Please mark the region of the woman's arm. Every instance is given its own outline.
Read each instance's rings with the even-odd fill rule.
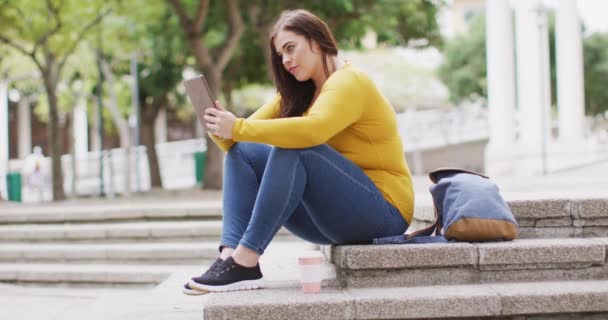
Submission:
[[[237,119],[232,130],[232,137],[234,141],[243,141],[263,143],[285,148],[304,148],[322,144],[341,131],[359,119],[366,103],[366,97],[369,93],[368,83],[360,80],[357,74],[350,72],[340,72],[327,81],[318,97],[305,116],[297,117],[273,119]]]

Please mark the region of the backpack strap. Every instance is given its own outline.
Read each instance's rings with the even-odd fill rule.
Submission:
[[[439,222],[437,209],[435,207],[435,219],[434,223],[427,227],[416,231],[405,235],[405,239],[408,240],[419,237],[426,237],[431,236],[434,232],[438,232],[439,233],[435,235],[441,235],[441,229],[439,226]]]
[[[432,182],[436,184],[440,179],[440,175],[446,173],[466,173],[476,175],[484,178],[489,179],[489,177],[477,172],[469,170],[459,168],[449,167],[442,167],[433,170],[429,173],[429,177]]]

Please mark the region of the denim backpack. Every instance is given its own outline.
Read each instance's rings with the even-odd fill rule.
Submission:
[[[430,188],[435,208],[436,221],[430,226],[409,234],[393,237],[374,239],[373,244],[420,243],[459,241],[471,242],[512,240],[516,238],[518,225],[511,211],[500,194],[497,186],[487,177],[481,174],[463,169],[449,168],[440,168],[429,173],[429,177],[434,184]],[[434,232],[436,236],[430,236]]]

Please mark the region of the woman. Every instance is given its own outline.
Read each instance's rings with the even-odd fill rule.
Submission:
[[[410,173],[406,163],[393,109],[368,77],[349,63],[339,58],[335,41],[326,23],[306,10],[283,11],[270,36],[271,65],[278,95],[247,119],[237,118],[218,103],[206,112],[207,129],[215,143],[226,152],[223,198],[223,230],[220,245],[220,256],[204,275],[192,279],[183,287],[186,293],[239,290],[263,287],[263,278],[257,261],[282,225],[297,236],[316,244],[366,244],[377,238],[404,234],[411,220],[414,200]]]

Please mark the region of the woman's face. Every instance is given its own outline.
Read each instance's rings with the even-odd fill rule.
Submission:
[[[299,81],[306,81],[318,75],[320,69],[322,72],[320,49],[315,41],[309,41],[303,36],[290,31],[280,30],[275,38],[274,43],[276,52],[282,59],[282,63],[285,69],[289,72]]]

